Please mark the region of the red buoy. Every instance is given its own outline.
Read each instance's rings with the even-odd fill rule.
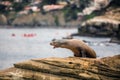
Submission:
[[[30,33],[29,34],[25,34],[22,36],[27,37],[35,37],[36,35],[37,34]]]
[[[17,36],[13,33],[12,36],[13,37]]]

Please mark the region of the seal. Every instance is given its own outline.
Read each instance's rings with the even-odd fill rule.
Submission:
[[[96,58],[96,54],[94,50],[81,40],[77,39],[53,39],[51,43],[50,41],[50,45],[54,47],[52,48],[65,48],[71,50],[73,52],[75,57],[85,57],[92,58]]]

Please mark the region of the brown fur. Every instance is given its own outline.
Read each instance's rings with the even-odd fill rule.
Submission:
[[[53,48],[56,48],[60,47],[61,48],[65,48],[69,49],[73,52],[75,57],[83,57],[96,58],[96,54],[94,50],[87,45],[81,40],[75,39],[65,39],[57,40],[55,39],[49,44],[55,47]]]

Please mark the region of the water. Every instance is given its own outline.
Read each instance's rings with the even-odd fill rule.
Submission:
[[[69,28],[71,29],[52,29],[43,28],[39,29],[0,29],[0,69],[4,69],[10,67],[12,67],[14,63],[19,62],[30,59],[37,58],[57,57],[64,57],[73,56],[73,54],[70,50],[58,48],[59,49],[53,49],[52,46],[49,45],[50,41],[54,38],[60,39],[61,38],[70,35],[72,33],[76,33],[77,31],[77,29]],[[119,54],[120,50],[120,45],[111,43],[109,43],[107,42],[111,39],[107,38],[100,38],[82,37],[74,37],[76,38],[88,41],[88,45],[92,47],[96,52],[98,57],[112,56],[118,54]],[[29,34],[34,34],[34,36],[25,36]]]

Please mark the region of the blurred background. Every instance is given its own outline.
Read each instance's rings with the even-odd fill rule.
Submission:
[[[120,1],[118,0],[0,0],[0,69],[4,69],[14,65],[14,63],[29,59],[37,58],[58,57],[66,57],[73,56],[73,54],[70,50],[58,48],[59,49],[53,49],[49,44],[51,40],[55,38],[58,39],[72,37],[74,38],[83,40],[96,51],[98,59],[99,58],[120,54],[120,5]]]

